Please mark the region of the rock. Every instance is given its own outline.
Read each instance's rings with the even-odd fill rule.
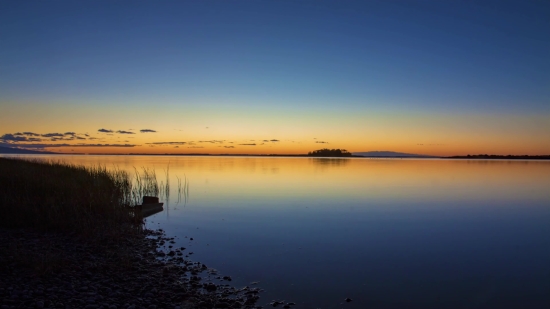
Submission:
[[[256,308],[257,291],[236,289],[226,284],[221,286],[209,281],[221,276],[201,262],[191,262],[182,257],[174,258],[184,247],[166,252],[158,251],[158,242],[171,240],[158,231],[144,231],[148,238],[131,236],[117,240],[93,243],[87,243],[70,235],[24,232],[31,236],[25,241],[13,236],[14,232],[7,233],[0,228],[0,245],[25,243],[25,247],[21,247],[22,253],[28,257],[60,256],[63,260],[57,265],[50,265],[57,268],[46,276],[36,275],[33,269],[23,267],[14,261],[13,252],[0,251],[0,278],[0,309],[23,308],[98,308],[110,309],[145,308],[201,308],[197,305],[201,302],[208,308]],[[172,262],[158,259],[164,254],[172,257]],[[232,281],[230,276],[224,276],[223,280]]]

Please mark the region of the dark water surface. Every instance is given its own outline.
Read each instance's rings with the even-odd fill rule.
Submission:
[[[264,306],[273,299],[297,302],[296,308],[550,308],[550,161],[517,161],[279,158],[241,157],[101,156],[46,156],[73,163],[106,165],[131,170],[145,166],[155,168],[159,181],[166,179],[164,171],[169,164],[170,196],[164,211],[147,219],[148,227],[163,227],[168,235],[178,236],[178,244],[195,253],[190,257],[233,277],[234,286],[245,286],[256,280],[265,291],[259,303]],[[176,176],[189,180],[189,195],[180,194]],[[349,303],[342,303],[346,297],[354,299]]]

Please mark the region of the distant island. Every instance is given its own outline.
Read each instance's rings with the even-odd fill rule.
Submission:
[[[313,151],[308,153],[308,156],[317,157],[351,157],[352,155],[353,154],[344,149],[331,149],[323,148],[325,149],[321,149]]]
[[[455,156],[447,157],[445,158],[454,159],[496,159],[517,160],[550,160],[550,155],[493,155],[483,154],[479,154],[477,155]]]
[[[369,151],[367,152],[354,152],[353,154],[354,156],[369,157],[391,158],[440,158],[437,156],[433,156],[417,154],[403,153],[399,152],[387,151]]]

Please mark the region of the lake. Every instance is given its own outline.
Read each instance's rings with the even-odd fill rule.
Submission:
[[[190,258],[203,263],[233,278],[232,285],[240,287],[256,282],[264,289],[259,304],[265,306],[273,299],[296,302],[295,308],[550,308],[550,161],[403,159],[254,157],[164,156],[93,156],[19,155],[19,157],[53,159],[78,164],[116,167],[132,172],[143,167],[154,168],[159,181],[165,181],[167,167],[171,194],[165,201],[165,210],[147,219],[148,228],[163,228],[169,236],[177,236],[177,246],[183,246],[194,253]],[[178,178],[189,183],[188,190],[178,190]],[[354,301],[343,302],[348,297]]]

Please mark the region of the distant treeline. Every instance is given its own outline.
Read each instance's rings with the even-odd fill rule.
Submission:
[[[482,154],[472,155],[468,154],[467,156],[453,156],[448,158],[459,159],[506,159],[535,160],[550,160],[550,155],[498,155],[494,155]]]
[[[344,149],[331,149],[323,148],[325,149],[321,149],[313,151],[308,153],[308,156],[321,157],[351,157],[352,155],[351,153]]]

